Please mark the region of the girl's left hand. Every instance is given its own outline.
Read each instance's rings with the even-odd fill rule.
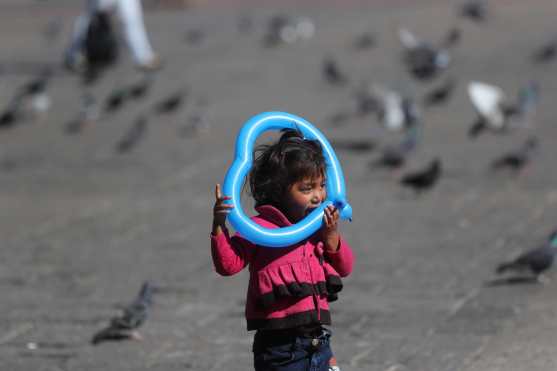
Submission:
[[[336,252],[339,246],[340,236],[338,231],[338,227],[339,213],[338,209],[332,205],[330,205],[324,209],[324,223],[322,229],[322,235],[323,241],[325,245],[326,250],[332,252]]]

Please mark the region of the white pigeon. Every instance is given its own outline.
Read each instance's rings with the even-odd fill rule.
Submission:
[[[413,49],[423,45],[423,42],[420,40],[412,33],[407,29],[405,28],[399,28],[398,33],[399,39],[402,45],[407,49]]]
[[[478,114],[487,120],[488,124],[495,129],[502,129],[505,124],[505,117],[502,111],[502,105],[507,99],[503,91],[498,87],[477,81],[473,81],[468,84],[468,94],[471,101]]]
[[[402,95],[393,90],[377,85],[373,85],[372,90],[373,94],[380,103],[379,118],[383,125],[388,129],[394,131],[402,131],[405,127],[405,115],[402,104],[403,100]]]

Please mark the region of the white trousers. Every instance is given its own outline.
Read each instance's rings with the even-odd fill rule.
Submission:
[[[70,61],[74,61],[83,46],[89,24],[94,13],[99,10],[104,11],[111,11],[116,9],[124,29],[125,40],[132,54],[134,61],[139,64],[147,64],[154,58],[155,54],[148,39],[143,19],[143,13],[140,0],[87,0],[85,13],[79,16],[75,22],[71,42],[66,52],[66,56]]]

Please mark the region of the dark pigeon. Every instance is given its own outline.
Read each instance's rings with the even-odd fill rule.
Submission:
[[[532,156],[539,144],[537,138],[531,137],[526,140],[522,147],[517,150],[508,153],[503,155],[492,162],[491,166],[492,170],[496,171],[504,169],[508,169],[514,172],[519,172],[528,165],[531,161]]]
[[[182,105],[186,94],[183,90],[181,90],[174,93],[155,104],[155,111],[159,114],[167,114],[173,112]]]
[[[354,48],[358,50],[366,50],[370,49],[374,47],[376,43],[376,39],[373,33],[369,32],[365,32],[356,36],[355,40],[354,41]]]
[[[460,16],[471,20],[478,23],[483,22],[487,19],[488,11],[487,2],[484,0],[468,0],[460,6],[459,13]]]
[[[323,77],[326,81],[332,85],[343,85],[349,80],[346,76],[341,70],[336,60],[333,57],[329,56],[323,60],[322,69],[322,73]]]
[[[120,109],[126,101],[129,95],[129,91],[125,88],[120,88],[122,89],[117,89],[112,91],[107,98],[104,105],[104,111],[109,113],[114,112]]]
[[[148,92],[150,88],[152,83],[152,79],[148,77],[146,77],[141,80],[131,85],[128,90],[129,96],[134,99],[139,99],[144,97]]]
[[[407,69],[414,78],[423,81],[431,80],[448,67],[450,63],[451,58],[446,46],[437,46],[419,39],[407,29],[401,28],[399,31],[399,38],[404,48],[403,57],[403,61]]]
[[[496,274],[502,274],[509,271],[519,273],[530,273],[536,276],[536,278],[540,278],[540,275],[552,267],[554,260],[555,254],[557,251],[557,231],[549,235],[547,242],[542,246],[523,253],[513,260],[499,264],[496,269]]]
[[[400,181],[401,185],[405,187],[411,188],[417,193],[425,191],[433,187],[438,181],[441,175],[442,169],[441,160],[435,157],[425,169],[410,173],[403,176]]]
[[[90,342],[95,345],[105,341],[113,341],[131,339],[140,340],[141,336],[136,330],[145,323],[148,317],[153,303],[152,299],[154,288],[149,282],[144,282],[139,293],[134,301],[124,308],[122,314],[117,317],[113,317],[110,321],[109,325],[95,334]]]
[[[17,123],[19,116],[18,107],[16,106],[10,106],[1,113],[0,114],[0,129],[3,128],[8,128],[12,127]]]
[[[25,97],[30,96],[37,95],[44,92],[46,89],[51,75],[52,74],[48,71],[42,73],[36,78],[28,82],[20,87],[19,93],[21,97]]]
[[[423,102],[425,106],[430,106],[439,105],[445,103],[452,95],[455,89],[456,85],[456,81],[451,78],[447,78],[441,85],[434,88],[425,95]]]
[[[557,39],[555,39],[541,46],[533,53],[532,58],[534,62],[539,63],[545,63],[549,62],[553,60],[557,57]]]

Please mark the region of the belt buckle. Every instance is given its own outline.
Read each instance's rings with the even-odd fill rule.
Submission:
[[[320,343],[320,340],[316,338],[313,338],[311,341],[311,345],[314,347],[318,347]]]

